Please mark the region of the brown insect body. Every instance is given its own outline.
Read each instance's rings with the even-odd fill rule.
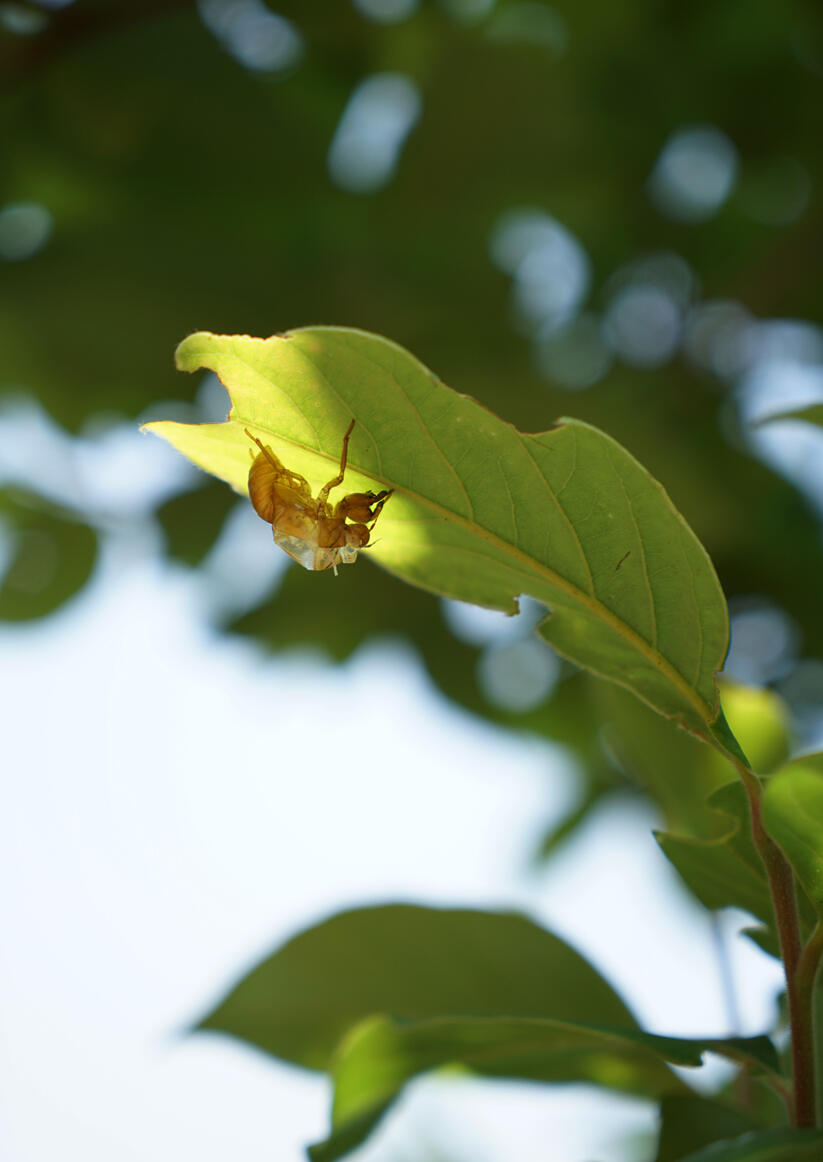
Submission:
[[[330,491],[342,483],[346,467],[349,437],[354,426],[353,420],[344,437],[339,473],[323,487],[315,499],[305,478],[285,467],[271,449],[246,429],[246,433],[259,449],[258,455],[251,453],[253,460],[248,479],[249,494],[253,507],[260,517],[272,525],[275,542],[296,561],[308,570],[321,571],[331,567],[337,574],[337,565],[353,563],[360,549],[368,545],[371,530],[393,490],[348,494],[333,507],[328,500]]]

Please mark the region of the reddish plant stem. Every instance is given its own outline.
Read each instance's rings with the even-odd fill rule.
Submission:
[[[815,1104],[817,1089],[815,1070],[819,1063],[815,1043],[815,1031],[819,1037],[823,1032],[819,1029],[815,1030],[815,986],[823,955],[823,921],[818,920],[815,928],[801,952],[795,975],[795,989],[800,1010],[799,1018],[800,1024],[809,1032],[811,1069],[810,1073],[812,1126],[821,1111],[816,1111]]]
[[[734,760],[749,798],[753,841],[765,867],[773,905],[785,975],[790,1025],[794,1095],[792,1117],[794,1125],[801,1128],[815,1127],[815,1064],[812,1013],[812,997],[813,971],[810,979],[805,956],[801,972],[801,942],[794,877],[790,864],[764,828],[761,809],[762,789],[759,779],[747,766]],[[821,947],[817,953],[817,962],[820,957]]]

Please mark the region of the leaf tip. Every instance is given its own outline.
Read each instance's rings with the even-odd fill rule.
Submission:
[[[208,343],[214,339],[214,335],[207,331],[196,331],[185,337],[178,345],[175,351],[174,357],[177,370],[189,372],[195,371],[203,365],[201,359],[204,342]]]

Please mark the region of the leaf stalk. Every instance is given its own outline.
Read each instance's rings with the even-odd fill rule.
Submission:
[[[753,842],[764,865],[771,895],[785,975],[791,1037],[793,1087],[792,1122],[799,1128],[813,1128],[816,1123],[816,1095],[813,1017],[813,986],[823,950],[823,928],[819,924],[806,946],[802,949],[794,873],[788,860],[766,831],[762,819],[762,785],[756,773],[736,756],[727,752],[742,780],[749,802]]]

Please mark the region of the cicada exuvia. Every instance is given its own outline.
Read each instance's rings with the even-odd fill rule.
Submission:
[[[251,453],[253,460],[248,479],[249,496],[257,515],[272,525],[275,543],[307,570],[321,571],[331,567],[336,574],[338,565],[353,563],[360,549],[367,546],[376,521],[393,490],[348,494],[334,505],[329,502],[329,492],[343,482],[347,460],[349,440],[355,421],[353,420],[344,436],[338,474],[320,489],[316,498],[312,496],[311,487],[305,478],[285,467],[272,450],[246,429],[246,433],[259,449],[257,454]]]

